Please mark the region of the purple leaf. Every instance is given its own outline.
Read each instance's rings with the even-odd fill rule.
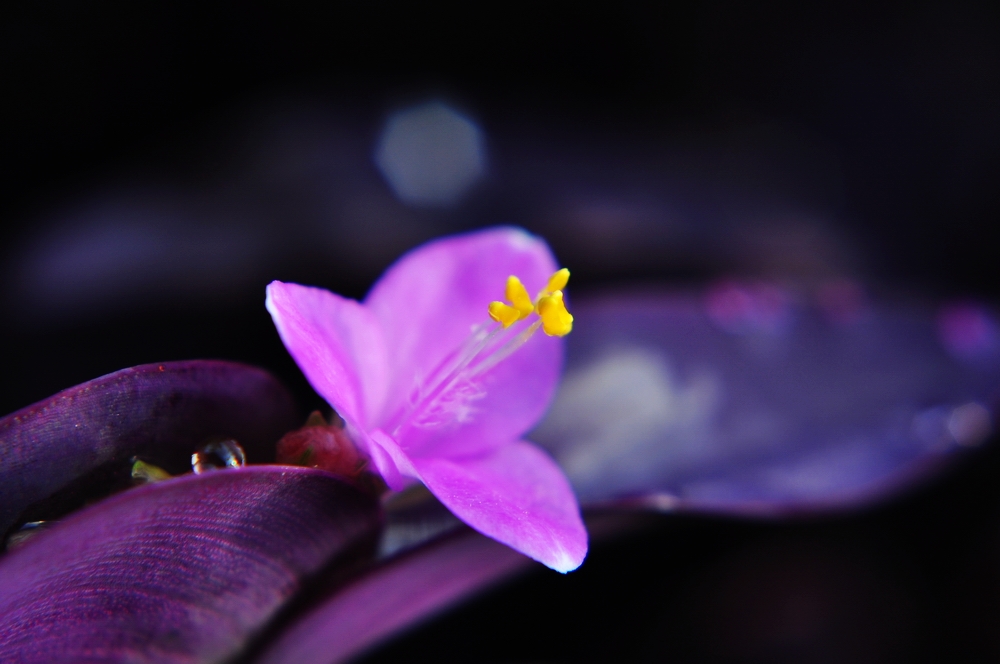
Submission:
[[[210,436],[231,436],[242,444],[252,462],[273,461],[274,445],[280,436],[300,423],[290,393],[273,377],[263,370],[223,361],[190,361],[147,365],[125,369],[66,390],[46,400],[23,409],[0,420],[0,533],[8,529],[29,506],[48,497],[80,478],[109,464],[124,463],[133,455],[149,455],[160,464],[178,471],[189,466],[190,453]]]
[[[455,530],[389,559],[356,578],[301,615],[254,660],[255,664],[331,664],[348,660],[398,634],[432,618],[491,586],[501,583],[530,570],[541,568],[528,557],[459,525]],[[617,510],[592,510],[585,518],[587,529],[594,541],[606,540],[648,527],[652,522],[649,514]],[[412,512],[430,516],[439,512],[426,502]],[[390,508],[387,529],[391,530],[392,512]]]
[[[363,651],[389,636],[430,617],[474,592],[534,566],[530,559],[495,541],[464,528],[458,532],[430,543],[391,560],[350,583],[292,625],[266,649],[257,662],[261,664],[324,664],[342,661]]]
[[[548,416],[530,437],[554,453],[584,505],[632,499],[637,506],[762,514],[858,504],[906,484],[938,466],[955,451],[981,444],[993,430],[991,409],[1000,380],[1000,364],[995,356],[962,363],[940,342],[932,311],[913,307],[866,307],[848,316],[833,316],[822,308],[797,304],[794,298],[774,287],[736,285],[710,290],[707,297],[636,294],[574,302],[577,328],[568,338],[568,364],[562,385]]]
[[[324,471],[280,466],[261,466],[180,477],[127,491],[77,513],[0,561],[0,662],[215,662],[235,655],[304,584],[336,555],[361,550],[373,543],[381,522],[378,504]]]

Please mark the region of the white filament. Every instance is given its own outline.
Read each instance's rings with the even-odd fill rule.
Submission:
[[[409,405],[398,416],[393,418],[388,428],[394,437],[406,424],[413,424],[423,427],[438,426],[469,421],[476,410],[470,404],[484,397],[486,393],[477,379],[514,353],[529,340],[542,324],[538,320],[516,334],[513,327],[506,329],[498,323],[483,323],[475,326],[461,347],[446,357],[428,376],[412,395]]]

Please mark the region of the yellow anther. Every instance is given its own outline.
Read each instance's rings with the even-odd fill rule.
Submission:
[[[517,277],[512,275],[508,277],[505,292],[505,297],[520,314],[519,319],[523,319],[532,313],[534,306],[525,287]]]
[[[543,331],[550,336],[564,336],[572,330],[573,317],[567,310],[564,303],[562,290],[557,290],[550,295],[545,295],[538,299],[537,310],[542,322]]]
[[[490,318],[495,321],[500,323],[506,329],[523,317],[519,310],[502,302],[495,301],[490,303],[488,310]]]
[[[504,329],[525,318],[537,310],[543,331],[550,336],[564,336],[572,330],[573,318],[565,308],[562,289],[568,282],[570,274],[568,269],[564,268],[554,273],[548,281],[546,288],[539,296],[538,300],[533,304],[524,285],[516,276],[509,276],[506,283],[505,296],[508,302],[493,301],[489,304],[488,312],[491,319],[501,324]]]
[[[553,274],[548,281],[545,291],[546,294],[551,294],[564,289],[567,285],[570,274],[569,270],[564,267]]]

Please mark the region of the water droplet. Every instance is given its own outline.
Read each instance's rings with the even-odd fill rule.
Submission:
[[[8,536],[5,542],[5,550],[12,551],[21,547],[30,539],[51,525],[48,521],[31,521],[23,524],[19,529]]]
[[[245,451],[235,439],[226,439],[224,440],[211,442],[203,446],[191,456],[192,469],[197,475],[207,471],[225,468],[236,468],[243,467],[246,463]]]

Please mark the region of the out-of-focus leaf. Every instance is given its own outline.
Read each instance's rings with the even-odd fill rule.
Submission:
[[[966,363],[950,354],[937,337],[933,312],[915,307],[865,307],[845,316],[798,304],[774,290],[722,294],[721,299],[641,294],[574,302],[575,328],[569,340],[567,368],[552,410],[530,438],[549,449],[566,471],[583,505],[633,500],[637,506],[763,514],[858,504],[897,488],[936,468],[956,450],[981,444],[992,433],[992,408],[1000,378],[1000,362],[993,356]],[[747,298],[730,307],[725,297]]]
[[[190,456],[196,447],[210,437],[232,437],[239,441],[253,462],[273,461],[274,445],[281,435],[299,424],[297,411],[290,394],[273,376],[260,369],[223,361],[187,361],[139,366],[119,371],[63,391],[48,399],[25,408],[0,420],[0,533],[8,529],[28,506],[47,498],[81,478],[113,463],[123,466],[132,455],[149,455],[157,464],[178,471],[189,467]]]
[[[533,569],[546,573],[541,565],[509,548],[458,524],[454,530],[387,560],[341,588],[300,616],[254,660],[254,664],[333,664],[346,661],[396,635],[456,606],[476,593]],[[661,517],[634,510],[591,510],[583,516],[592,544],[648,527]],[[406,508],[431,514],[438,510],[431,503],[422,510],[414,504]]]
[[[344,587],[292,625],[264,651],[259,660],[260,664],[329,664],[343,661],[367,649],[386,637],[429,618],[475,591],[507,578],[536,564],[528,558],[501,544],[463,527],[459,531],[429,543],[390,560]]]
[[[323,471],[279,466],[259,466],[175,478],[127,491],[77,513],[0,561],[0,662],[217,662],[235,655],[302,586],[303,581],[335,559],[345,565],[351,554],[373,545],[381,520],[378,503]]]

